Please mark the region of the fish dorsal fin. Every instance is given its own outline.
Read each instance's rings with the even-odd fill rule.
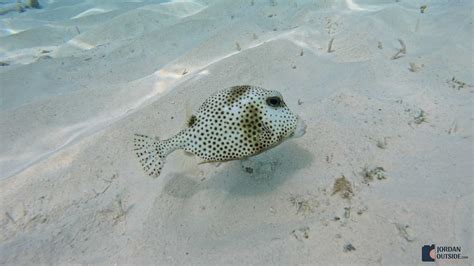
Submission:
[[[185,102],[185,113],[186,123],[185,127],[188,128],[195,124],[196,118],[196,117],[192,112],[191,104],[190,104],[188,99],[186,99]]]

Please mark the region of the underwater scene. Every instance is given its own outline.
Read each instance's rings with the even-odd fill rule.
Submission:
[[[473,42],[473,0],[169,0],[0,0],[0,265],[62,264],[195,265],[400,265],[447,264],[472,265],[474,257],[472,218],[474,199],[473,97],[474,93]]]

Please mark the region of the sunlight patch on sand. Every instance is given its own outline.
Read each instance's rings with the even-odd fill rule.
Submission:
[[[366,9],[361,8],[358,4],[353,2],[353,0],[346,0],[346,3],[349,9],[356,11],[363,11]]]
[[[77,39],[72,39],[67,42],[68,43],[75,47],[85,50],[89,50],[95,48],[96,46],[92,44],[90,44],[84,41]]]
[[[107,10],[100,8],[91,8],[71,18],[71,19],[75,19],[88,16],[93,15],[104,13],[112,11],[113,10]]]
[[[158,81],[155,83],[154,90],[156,93],[160,94],[168,90],[169,87],[171,87],[170,85],[174,83],[175,81],[176,80],[182,77],[182,74],[179,74],[175,72],[171,72],[166,70],[160,70],[154,74],[158,76],[157,77]]]
[[[197,75],[204,76],[206,76],[210,74],[209,70],[205,69],[197,73]]]
[[[364,7],[362,7],[358,4],[353,1],[355,0],[345,0],[347,7],[352,11],[368,11],[372,12],[380,10],[384,7],[379,5],[378,6],[372,5],[368,5]]]
[[[0,36],[3,36],[16,34],[23,31],[24,30],[17,30],[10,28],[5,28],[1,29],[2,32],[0,34]]]
[[[186,1],[178,0],[176,1],[172,1],[159,4],[155,5],[150,5],[140,8],[141,9],[149,10],[176,17],[183,18],[196,14],[202,11],[208,7],[202,4],[195,1]]]

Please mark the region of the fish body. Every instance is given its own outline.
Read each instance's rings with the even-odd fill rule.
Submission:
[[[202,104],[195,114],[190,117],[186,128],[167,140],[161,140],[143,135],[135,134],[135,151],[145,171],[152,177],[158,177],[160,173],[167,155],[177,149],[182,149],[201,158],[206,162],[217,162],[241,159],[258,154],[279,144],[286,139],[293,136],[297,137],[303,135],[306,127],[303,121],[288,108],[279,92],[265,89],[254,86],[234,86],[215,93]]]

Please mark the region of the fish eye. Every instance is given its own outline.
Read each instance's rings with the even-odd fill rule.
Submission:
[[[274,107],[278,107],[282,105],[282,100],[278,97],[268,97],[266,100],[267,105]]]

